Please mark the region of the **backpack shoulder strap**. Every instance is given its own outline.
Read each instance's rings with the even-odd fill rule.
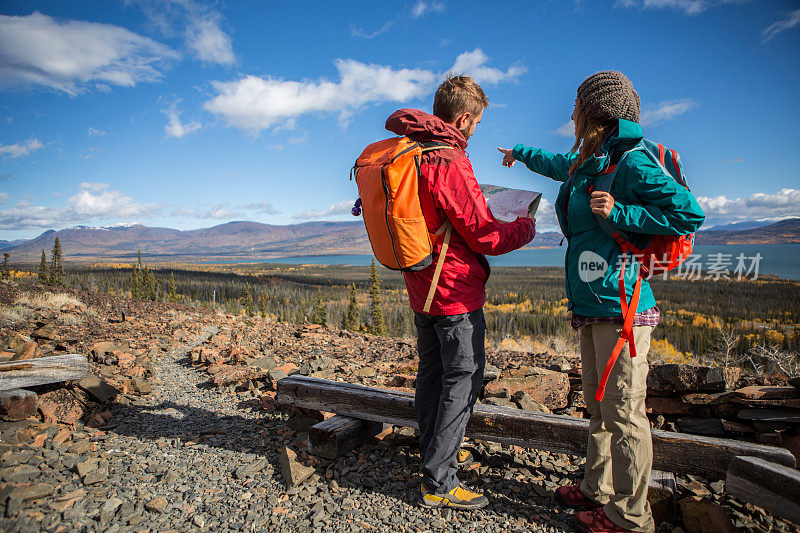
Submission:
[[[435,295],[445,258],[449,246],[453,225],[449,220],[446,220],[434,235],[440,236],[444,232],[445,236],[441,247],[431,283],[424,305],[423,310],[424,313],[429,313],[433,299]]]
[[[610,166],[604,173],[597,177],[593,186],[595,190],[606,192],[610,192],[612,186],[619,168],[628,155],[634,151],[642,150],[648,152],[641,142],[632,148],[623,152],[622,153],[615,164]],[[595,214],[594,216],[598,225],[606,235],[619,244],[624,252],[630,250],[636,253],[638,250],[630,236],[625,231],[612,227],[607,219]]]
[[[444,232],[444,237],[435,268],[427,296],[423,308],[424,313],[429,313],[437,289],[443,266],[451,238],[453,228],[452,224],[449,220],[445,219],[445,221],[435,233],[437,237],[441,236]],[[420,143],[421,151],[422,154],[442,149],[454,149],[450,145],[439,143],[435,142]]]
[[[441,149],[454,149],[454,147],[449,145],[440,143],[434,141],[432,142],[424,143],[420,143],[421,148],[421,152],[424,153],[433,151]]]

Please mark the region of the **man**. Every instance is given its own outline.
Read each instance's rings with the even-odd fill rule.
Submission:
[[[530,242],[535,232],[533,220],[522,217],[511,223],[501,223],[492,215],[482,194],[465,151],[467,141],[474,132],[489,101],[478,84],[468,76],[448,76],[434,95],[433,116],[418,110],[403,109],[394,113],[386,122],[386,129],[422,143],[433,143],[451,147],[424,153],[421,158],[419,192],[423,214],[429,231],[433,233],[447,221],[452,223],[453,231],[429,313],[422,313],[442,245],[440,238],[434,248],[434,264],[421,271],[403,273],[418,334],[419,364],[415,397],[416,414],[421,433],[422,482],[419,501],[423,506],[473,509],[485,506],[488,502],[485,496],[466,489],[457,478],[457,454],[464,435],[465,427],[481,389],[485,362],[485,324],[482,310],[485,298],[485,284],[491,270],[483,254],[498,255],[512,251]]]

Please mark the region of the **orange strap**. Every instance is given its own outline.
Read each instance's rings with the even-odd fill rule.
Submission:
[[[638,272],[630,304],[628,305],[625,288],[625,280],[624,276],[626,268],[627,253],[624,253],[619,278],[619,287],[620,303],[624,320],[622,331],[605,367],[599,383],[595,396],[595,401],[602,401],[607,383],[614,365],[626,343],[629,342],[629,350],[632,358],[636,356],[636,351],[633,333],[633,323],[638,305],[640,295],[642,275],[641,267]]]
[[[423,313],[428,313],[430,309],[436,290],[441,273],[444,261],[449,245],[453,224],[447,219],[444,224],[438,229],[435,235],[439,236],[442,232],[446,230],[445,236],[441,248],[429,291],[423,308]]]

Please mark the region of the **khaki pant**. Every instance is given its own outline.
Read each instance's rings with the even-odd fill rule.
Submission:
[[[602,373],[621,332],[621,324],[589,324],[580,329],[580,345],[582,364],[582,381],[585,400],[590,414],[590,422],[585,477],[580,486],[585,495],[603,504],[607,516],[616,524],[624,528],[644,532],[652,532],[655,528],[647,498],[648,486],[652,463],[652,444],[649,421],[645,409],[646,381],[649,367],[646,357],[650,347],[651,326],[635,326],[633,330],[637,356],[631,359],[627,343],[612,370],[602,402],[596,402],[594,397]]]

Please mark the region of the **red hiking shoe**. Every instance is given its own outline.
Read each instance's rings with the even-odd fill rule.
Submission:
[[[590,533],[632,533],[632,530],[623,528],[617,525],[610,520],[602,508],[597,508],[593,510],[578,512],[575,517],[578,527],[583,531]]]
[[[579,510],[588,510],[602,507],[602,504],[587,497],[580,489],[578,484],[573,485],[560,486],[555,492],[556,499],[563,505],[569,507]]]

